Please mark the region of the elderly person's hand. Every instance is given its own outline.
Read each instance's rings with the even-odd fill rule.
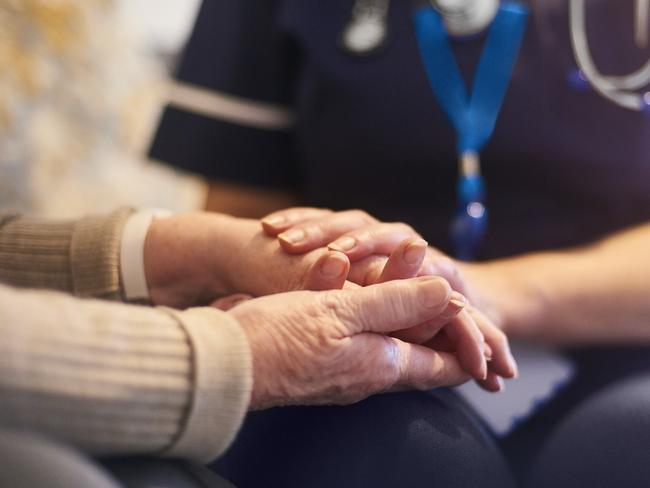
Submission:
[[[153,221],[146,236],[144,251],[145,273],[152,300],[155,304],[183,308],[211,303],[217,298],[237,293],[258,296],[303,289],[314,290],[337,289],[344,285],[349,268],[349,261],[343,253],[321,249],[299,255],[287,255],[278,245],[276,240],[264,234],[257,220],[241,219],[214,213],[201,212],[177,215]]]
[[[380,392],[405,389],[427,389],[460,384],[470,379],[454,354],[404,342],[387,334],[405,330],[425,322],[441,326],[461,310],[452,300],[453,292],[445,280],[435,277],[425,277],[370,286],[365,288],[319,292],[293,292],[245,301],[229,310],[245,330],[252,350],[254,379],[251,409],[261,409],[281,405],[348,404]]]
[[[480,296],[465,278],[458,263],[434,248],[429,247],[410,226],[400,223],[382,223],[362,211],[354,210],[335,213],[325,209],[303,208],[294,208],[274,213],[262,219],[263,228],[268,235],[278,237],[281,246],[288,254],[297,255],[323,247],[345,253],[352,263],[347,279],[362,286],[374,283],[417,276],[434,275],[442,276],[449,281],[454,289],[469,297],[471,303],[481,303]],[[517,375],[517,368],[505,335],[495,323],[498,318],[490,309],[487,314],[469,304],[444,330],[444,334],[438,334],[424,326],[410,330],[402,337],[410,342],[425,343],[439,349],[453,350],[451,343],[460,322],[480,330],[492,355],[487,379],[479,384],[490,391],[498,391],[501,387],[499,377],[510,378]]]

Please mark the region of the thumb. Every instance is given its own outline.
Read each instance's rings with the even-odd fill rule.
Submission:
[[[423,277],[407,280],[392,281],[354,290],[344,290],[331,295],[336,297],[332,304],[339,317],[352,334],[364,332],[388,333],[409,328],[436,318],[445,311],[451,296],[451,287],[445,280],[439,277]]]
[[[341,289],[345,284],[350,268],[350,263],[348,258],[344,253],[333,251],[328,251],[321,255],[316,261],[308,270],[304,279],[302,289],[314,291],[336,289]]]

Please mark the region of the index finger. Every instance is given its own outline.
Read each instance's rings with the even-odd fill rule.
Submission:
[[[485,338],[472,317],[466,310],[462,310],[445,328],[448,336],[454,345],[460,362],[464,369],[474,377],[479,380],[485,380],[487,376],[488,370],[484,349]]]
[[[310,220],[324,217],[333,213],[331,210],[311,207],[294,207],[269,214],[261,219],[261,224],[266,234],[272,237],[274,237],[294,226]]]
[[[301,254],[326,245],[338,237],[354,229],[363,228],[376,223],[375,219],[361,210],[350,210],[326,215],[320,218],[310,219],[294,226],[278,235],[278,239],[282,248],[290,254]],[[339,251],[341,249],[332,249]]]

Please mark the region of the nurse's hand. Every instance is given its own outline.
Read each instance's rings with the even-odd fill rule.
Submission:
[[[414,389],[427,390],[435,387],[456,385],[471,379],[458,362],[456,355],[405,342],[389,335],[424,322],[442,322],[459,311],[453,303],[451,287],[443,279],[430,277],[388,283],[350,290],[338,290],[323,292],[294,292],[249,300],[234,307],[229,313],[237,319],[248,337],[253,359],[253,385],[251,409],[260,409],[283,405],[343,404],[353,403],[373,394],[394,390]]]
[[[294,208],[272,214],[261,220],[267,234],[278,236],[281,245],[287,253],[298,254],[324,246],[344,252],[352,262],[348,280],[363,286],[374,283],[425,275],[440,275],[451,283],[453,288],[471,297],[470,286],[463,277],[455,261],[428,245],[409,225],[398,223],[382,223],[362,211],[355,210],[335,213],[328,210],[308,208]],[[429,330],[425,325],[410,331],[405,339],[417,343],[427,343],[455,351],[454,342],[456,330],[470,331],[478,329],[485,339],[491,358],[487,380],[482,382],[482,386],[491,391],[500,389],[498,377],[510,378],[517,375],[517,367],[505,335],[485,314],[468,304],[463,312],[448,325],[440,335],[437,330]]]
[[[394,253],[398,246],[407,239],[415,238],[410,246],[403,249],[403,256],[391,263],[391,273],[397,278],[403,278],[412,275],[436,275],[444,277],[454,289],[464,294],[470,293],[455,261],[434,248],[427,247],[425,259],[420,263],[416,263],[421,247],[426,245],[419,234],[409,225],[402,223],[383,223],[361,210],[351,210],[339,212],[333,212],[329,210],[305,207],[298,207],[272,213],[262,219],[263,230],[270,236],[276,236],[284,250],[289,254],[298,255],[320,248],[327,248],[345,253],[353,264],[348,280],[363,286],[377,282],[382,275],[389,256]],[[419,265],[414,273],[415,263]]]

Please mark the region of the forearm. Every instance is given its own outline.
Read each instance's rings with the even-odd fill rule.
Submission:
[[[145,241],[144,253],[145,271],[153,303],[182,308],[193,305],[212,303],[216,298],[235,293],[242,293],[258,296],[305,288],[312,265],[328,251],[323,248],[301,256],[286,255],[281,249],[275,239],[265,235],[258,220],[237,218],[221,214],[204,212],[191,214],[183,214],[155,221],[151,225]],[[327,283],[340,280],[330,278]]]
[[[257,221],[237,218],[217,213],[198,212],[190,214],[182,214],[154,221],[150,226],[144,243],[144,266],[151,297],[154,303],[185,309],[189,305],[206,305],[219,297],[241,291],[237,284],[237,273],[250,271],[241,269],[240,256],[244,253],[243,249],[256,233],[260,233],[260,226]]]
[[[492,309],[501,322],[505,330],[514,336],[557,343],[572,344],[627,343],[650,342],[650,249],[650,225],[645,225],[610,237],[587,247],[562,252],[540,253],[490,262],[486,264],[464,265],[463,270],[470,283],[474,283],[484,298],[486,308]]]
[[[7,426],[34,430],[68,442],[90,453],[106,455],[145,454],[166,454],[208,461],[223,452],[232,439],[243,417],[249,401],[251,384],[251,364],[247,341],[236,322],[216,310],[206,309],[178,312],[93,301],[84,301],[52,292],[19,291],[0,286],[0,422]]]

